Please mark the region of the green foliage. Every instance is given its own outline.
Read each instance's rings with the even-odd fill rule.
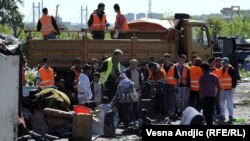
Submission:
[[[212,16],[214,17],[209,17],[207,20],[207,25],[208,23],[210,33],[214,34],[212,35],[225,36],[230,36],[237,37],[241,36],[242,37],[249,38],[250,36],[250,18],[248,17],[236,17],[231,20],[223,20],[222,18],[216,17]]]
[[[35,83],[35,82],[37,75],[37,70],[35,69],[30,69],[29,67],[29,69],[25,71],[26,81]]]
[[[0,9],[0,24],[2,25],[6,25],[10,27],[12,29],[13,33],[14,36],[18,37],[18,36],[22,31],[22,30],[24,27],[23,20],[23,16],[19,11],[17,4],[18,3],[22,4],[24,2],[21,0],[1,0]]]
[[[241,78],[245,78],[249,77],[250,79],[250,72],[243,69],[238,71],[240,72],[239,73]]]
[[[12,29],[9,27],[4,25],[0,25],[0,33],[7,34],[7,35],[12,33]]]

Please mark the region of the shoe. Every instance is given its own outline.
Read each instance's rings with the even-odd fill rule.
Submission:
[[[220,121],[224,121],[223,122],[226,120],[225,116],[220,116]]]
[[[167,119],[166,120],[166,124],[171,124],[172,120],[169,118]]]
[[[235,119],[234,120],[233,116],[229,116],[229,122],[233,122]]]

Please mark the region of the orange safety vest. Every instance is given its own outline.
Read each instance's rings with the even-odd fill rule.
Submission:
[[[224,90],[228,90],[232,89],[232,79],[230,75],[229,76],[228,71],[230,67],[229,66],[223,74],[221,73],[220,80],[220,84],[222,89]],[[223,68],[221,68],[221,72],[222,72]]]
[[[39,86],[43,86],[41,87],[48,86],[53,86],[55,85],[54,78],[54,72],[52,68],[49,68],[49,70],[45,69],[45,67],[41,67],[39,70],[39,72],[41,76],[41,80]]]
[[[177,81],[174,77],[174,68],[177,66],[173,65],[172,65],[168,71],[167,73],[166,71],[166,80],[167,84],[174,85],[174,87],[177,83]]]
[[[116,16],[115,27],[115,29],[121,29],[121,32],[123,32],[127,30],[129,30],[129,28],[127,20],[125,16],[119,12]],[[123,16],[124,18],[124,19],[123,23],[121,23],[123,21],[120,21],[120,17]],[[117,27],[122,24],[122,26],[123,27],[117,28]]]
[[[148,80],[150,80],[157,81],[161,79],[165,79],[161,77],[163,76],[164,78],[166,74],[165,73],[164,69],[160,68],[159,69],[159,70],[156,75],[155,77],[152,72],[149,68],[147,68],[148,72]]]
[[[93,15],[93,22],[91,28],[92,30],[97,31],[104,31],[105,30],[106,22],[106,15],[104,14],[101,20],[101,22],[96,12],[94,12]]]
[[[202,69],[198,66],[192,66],[190,69],[190,77],[191,85],[190,87],[192,91],[199,91],[199,80],[202,75],[203,75]]]
[[[183,69],[181,73],[180,70],[178,70],[180,74],[181,79],[181,83],[185,85],[187,84],[187,73],[189,69],[187,66],[183,65]],[[178,67],[178,66],[177,65],[177,67]]]
[[[222,70],[220,69],[215,69],[211,72],[219,78],[221,76],[222,72]]]
[[[43,36],[50,34],[54,32],[56,33],[56,31],[53,26],[52,21],[52,17],[47,15],[43,15],[40,19],[41,25],[42,25],[41,30]]]

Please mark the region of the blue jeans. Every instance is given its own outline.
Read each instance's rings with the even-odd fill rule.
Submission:
[[[56,35],[53,31],[53,33],[51,33],[47,35],[44,36],[44,40],[55,39],[56,39]]]
[[[221,90],[220,97],[220,102],[219,100],[220,106],[220,112],[221,116],[225,116],[225,107],[227,101],[227,106],[229,114],[229,116],[232,116],[233,118],[233,107],[234,109],[233,104],[233,94],[231,90],[223,90],[222,92]]]
[[[180,86],[182,87],[178,87],[178,93],[176,95],[176,103],[177,101],[176,105],[177,103],[178,112],[183,112],[186,107],[187,107],[189,99],[188,87],[184,86]]]

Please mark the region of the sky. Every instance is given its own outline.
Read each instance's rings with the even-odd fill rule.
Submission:
[[[138,13],[140,12],[147,13],[149,8],[149,0],[43,0],[43,7],[47,7],[49,11],[49,14],[55,16],[56,10],[56,5],[61,4],[58,8],[58,12],[59,16],[63,18],[63,21],[71,22],[76,23],[80,23],[80,14],[81,4],[85,8],[87,4],[88,10],[89,15],[96,9],[99,2],[103,2],[105,5],[105,10],[107,17],[107,21],[111,23],[115,22],[115,13],[113,9],[113,5],[117,2],[120,6],[122,13],[126,14],[127,13]],[[238,6],[243,10],[250,9],[250,0],[152,0],[151,11],[153,12],[173,15],[175,13],[187,13],[191,15],[196,15],[216,13],[220,13],[220,10],[225,7]],[[40,1],[40,4],[42,0],[24,0],[24,6],[19,6],[21,13],[25,15],[24,22],[32,21],[32,7],[34,1],[36,7]],[[84,22],[85,24],[85,19]]]

